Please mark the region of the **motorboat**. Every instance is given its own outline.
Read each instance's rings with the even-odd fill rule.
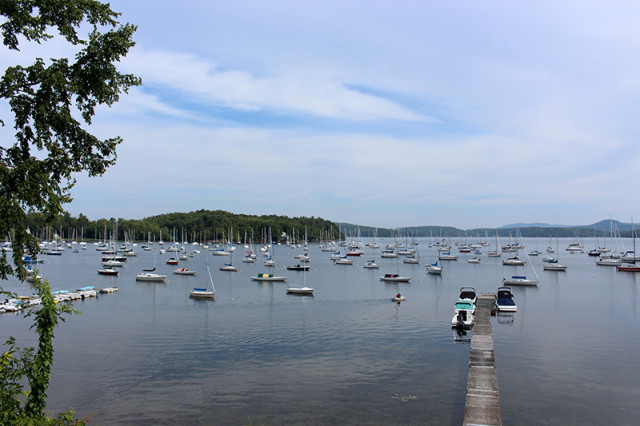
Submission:
[[[503,284],[510,285],[534,286],[538,286],[537,285],[539,281],[538,279],[529,279],[525,276],[513,276],[510,278],[503,278]]]
[[[512,293],[511,288],[506,286],[503,286],[498,288],[496,295],[496,300],[495,305],[497,310],[503,312],[515,312],[517,309]]]
[[[479,257],[474,257],[467,260],[467,263],[479,264],[481,260]]]
[[[452,327],[467,328],[473,327],[474,317],[473,313],[475,309],[474,304],[469,300],[458,300],[455,304],[455,308],[453,317],[451,323]]]
[[[349,259],[345,256],[346,257],[342,257],[336,260],[335,259],[335,264],[338,265],[351,265],[353,264],[353,260]]]
[[[106,269],[102,269],[98,270],[98,274],[105,275],[117,276],[119,274],[117,270],[109,268],[104,268]]]
[[[465,286],[460,288],[459,296],[459,300],[470,300],[474,305],[475,306],[477,299],[477,293],[475,287]]]

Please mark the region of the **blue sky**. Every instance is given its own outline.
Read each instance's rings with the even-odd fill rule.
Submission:
[[[68,211],[95,219],[102,217],[140,218],[162,213],[216,208],[236,213],[310,216],[374,226],[450,225],[465,228],[495,226],[516,222],[587,224],[610,217],[627,222],[639,209],[640,155],[638,110],[640,86],[640,3],[633,1],[592,2],[428,1],[195,1],[171,2],[111,0],[123,20],[137,25],[136,46],[121,65],[121,70],[139,75],[144,82],[112,108],[102,108],[94,121],[94,132],[105,137],[120,135],[125,139],[118,152],[118,163],[99,179],[79,176]],[[44,56],[64,52],[65,46],[53,41]],[[35,48],[22,54],[43,55]]]

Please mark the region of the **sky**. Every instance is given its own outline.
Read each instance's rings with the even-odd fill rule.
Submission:
[[[112,0],[111,9],[123,13],[119,20],[137,25],[136,45],[118,68],[123,72],[136,74],[144,82],[110,108],[99,108],[91,129],[99,137],[123,136],[116,163],[99,179],[78,175],[72,194],[75,200],[64,208],[75,216],[137,219],[163,213],[221,209],[233,213],[320,217],[334,221],[381,227],[445,225],[461,228],[494,227],[522,221],[584,226],[610,217],[627,222],[640,210],[637,186],[640,182],[640,119],[640,3],[636,1],[375,1],[278,1],[260,0],[214,1],[186,0],[181,2]],[[25,46],[19,54],[0,55],[2,68],[28,57],[65,54],[67,46],[55,39],[44,46]]]

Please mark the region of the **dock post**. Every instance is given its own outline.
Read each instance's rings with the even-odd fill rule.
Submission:
[[[495,300],[495,294],[481,294],[478,298],[476,307],[475,320],[470,348],[469,368],[464,420],[462,425],[502,425],[497,373],[495,366],[495,360],[490,316]]]

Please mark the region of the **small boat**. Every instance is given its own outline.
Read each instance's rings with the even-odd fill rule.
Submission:
[[[440,253],[439,251],[438,259],[441,260],[456,261],[458,257],[459,256],[455,255],[452,254],[448,251],[441,251]]]
[[[421,261],[417,258],[412,256],[408,256],[403,259],[403,263],[410,264],[419,264],[420,262]]]
[[[119,267],[123,267],[124,265],[124,263],[116,260],[110,260],[102,262],[103,266],[107,268]]]
[[[526,276],[512,276],[511,278],[507,279],[508,278],[503,278],[503,283],[507,285],[514,285],[533,286],[537,286],[537,285],[539,281],[538,279],[529,279],[528,280]]]
[[[236,271],[238,271],[237,267],[236,267],[229,263],[230,264],[225,264],[219,268],[221,272],[222,271],[238,272]]]
[[[640,272],[640,265],[623,263],[623,264],[617,266],[617,271],[632,272]]]
[[[475,310],[475,305],[477,301],[477,293],[475,287],[465,286],[460,288],[459,296],[459,300],[467,300],[471,301],[474,305],[474,312]]]
[[[495,305],[497,310],[503,312],[515,312],[517,309],[510,287],[503,286],[499,288],[496,294],[496,300]]]
[[[149,272],[144,272],[142,273],[136,274],[136,281],[158,282],[163,282],[165,281],[167,277],[166,275]]]
[[[99,289],[99,292],[103,294],[112,293],[113,293],[118,291],[118,287],[107,287],[109,288],[105,288]]]
[[[286,281],[287,277],[281,276],[274,276],[273,274],[261,273],[255,277],[251,277],[251,280],[256,281],[272,281],[281,282]]]
[[[567,265],[565,265],[558,263],[558,258],[556,258],[554,262],[549,262],[543,263],[543,270],[554,271],[566,271],[567,267]],[[559,246],[558,242],[558,238],[557,241],[557,248],[556,246],[557,250]]]
[[[392,296],[391,301],[398,302],[398,303],[406,300],[406,298],[399,293],[393,297]]]
[[[349,259],[345,256],[338,259],[333,262],[337,265],[351,265],[353,264],[353,260]]]
[[[525,265],[525,261],[516,256],[508,258],[502,261],[503,265],[516,266],[523,266]]]
[[[379,267],[379,266],[374,260],[370,260],[366,262],[363,267],[369,269],[378,269]]]
[[[209,278],[209,281],[211,288],[194,288],[190,291],[189,296],[195,298],[214,299],[215,295],[215,290],[210,270],[207,263],[207,270]]]
[[[442,266],[438,264],[437,260],[436,262],[433,263],[429,265],[427,265],[427,273],[430,274],[441,275],[442,273]]]
[[[610,257],[600,257],[595,261],[596,265],[605,266],[618,266],[622,265],[622,261],[621,259],[617,259]]]
[[[481,260],[481,259],[477,257],[474,257],[467,260],[467,263],[479,264]]]
[[[171,265],[178,265],[178,260],[175,258],[169,258],[168,260],[167,258],[166,264]]]
[[[544,263],[543,266],[543,270],[554,271],[566,271],[567,267],[567,265],[565,265],[557,263]]]
[[[286,270],[304,271],[306,271],[310,269],[310,266],[308,265],[302,265],[298,264],[294,266],[287,266]]]
[[[175,274],[180,275],[189,275],[193,276],[196,275],[196,271],[190,270],[186,268],[178,268],[172,272]]]
[[[465,328],[470,328],[473,326],[474,318],[473,313],[475,309],[474,304],[469,300],[458,300],[455,304],[455,308],[453,317],[451,323],[452,327]]]
[[[116,276],[119,274],[118,271],[110,268],[107,268],[103,269],[97,270],[98,274],[105,275],[109,275]]]
[[[409,282],[411,278],[412,277],[404,277],[397,274],[385,274],[384,276],[380,277],[380,281],[395,282]]]
[[[302,286],[304,287],[289,287],[286,289],[286,293],[290,294],[305,295],[314,295],[314,289],[306,286]]]

